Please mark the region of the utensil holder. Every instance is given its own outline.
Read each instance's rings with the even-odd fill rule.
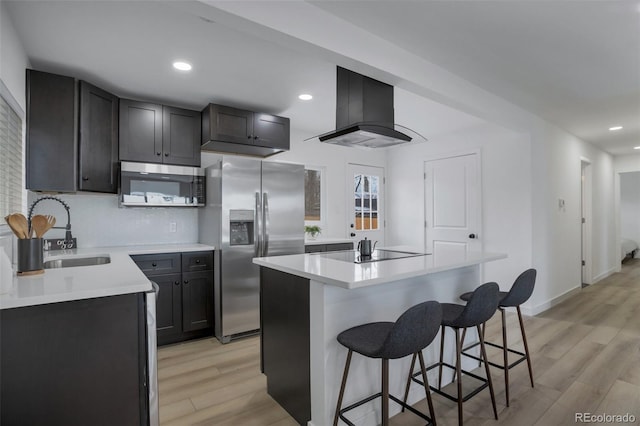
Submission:
[[[42,238],[32,238],[30,239],[18,239],[17,250],[17,271],[18,275],[32,275],[39,274],[44,272],[43,265],[43,242]]]

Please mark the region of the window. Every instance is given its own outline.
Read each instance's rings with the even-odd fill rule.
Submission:
[[[317,223],[324,221],[324,186],[323,182],[324,178],[323,173],[323,169],[318,167],[311,167],[307,166],[305,169],[305,221]]]
[[[10,213],[22,211],[22,190],[23,186],[22,177],[22,120],[18,114],[6,99],[13,101],[4,85],[0,81],[0,217],[4,217]]]
[[[379,194],[379,177],[374,175],[358,174],[354,174],[355,226],[355,230],[379,230],[378,218],[379,214],[378,204]]]

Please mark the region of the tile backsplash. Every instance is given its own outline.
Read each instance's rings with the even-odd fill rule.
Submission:
[[[71,229],[74,238],[77,238],[78,247],[90,247],[171,243],[193,243],[198,241],[198,215],[197,208],[164,207],[160,208],[140,207],[119,207],[117,195],[104,194],[78,193],[53,195],[68,204],[70,209]],[[64,227],[67,222],[67,214],[65,208],[58,202],[51,200],[43,200],[36,205],[33,214],[53,214],[56,218],[56,227]],[[65,229],[51,229],[44,238],[64,238]],[[45,194],[28,192],[28,207]]]

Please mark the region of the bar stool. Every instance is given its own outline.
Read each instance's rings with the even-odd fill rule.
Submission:
[[[344,417],[344,413],[379,397],[382,399],[382,425],[387,426],[389,419],[389,398],[431,424],[436,425],[426,374],[424,360],[421,351],[431,343],[437,334],[442,318],[442,310],[440,304],[435,301],[427,301],[412,307],[403,313],[395,322],[375,322],[357,326],[341,332],[337,337],[338,342],[349,349],[347,357],[336,409],[333,425],[337,426],[339,418],[351,426],[355,425]],[[411,354],[418,354],[426,393],[429,411],[429,416],[422,413],[394,396],[389,394],[389,359],[398,359]],[[345,408],[341,408],[352,355],[354,351],[370,358],[382,358],[382,391],[352,404]]]
[[[509,292],[500,292],[499,297],[500,301],[498,307],[501,313],[502,327],[502,336],[503,340],[502,345],[485,341],[485,344],[503,350],[503,364],[501,365],[489,361],[487,363],[504,371],[506,402],[507,408],[509,405],[509,369],[517,365],[526,359],[532,388],[534,385],[530,355],[526,338],[520,306],[529,299],[533,292],[537,273],[535,269],[528,269],[519,275],[514,282]],[[508,348],[506,326],[506,307],[515,307],[517,311],[521,333],[525,351],[524,353]],[[479,344],[475,343],[463,349],[463,355],[477,360],[483,362],[480,358],[465,352]],[[519,356],[515,361],[509,364],[508,357],[509,352],[513,353]],[[460,298],[466,301],[470,300],[472,292],[461,294]],[[484,324],[482,332],[484,338]]]
[[[466,330],[466,328],[477,327],[482,358],[486,360],[486,352],[480,326],[494,315],[498,306],[499,294],[499,288],[496,282],[489,282],[480,286],[473,291],[466,305],[447,303],[442,303],[443,317],[441,325],[440,361],[428,367],[427,371],[439,366],[439,380],[437,388],[430,386],[431,390],[458,404],[458,417],[459,425],[463,426],[463,413],[462,404],[487,387],[489,388],[495,419],[498,419],[494,390],[488,365],[485,363],[486,378],[461,369],[461,362],[462,346],[464,338],[460,339],[460,329]],[[454,366],[443,361],[445,326],[454,329],[456,341],[456,365]],[[457,393],[455,397],[445,392],[441,388],[443,366],[454,370],[454,382],[457,376]],[[466,395],[462,395],[462,372],[471,377],[483,383]],[[413,366],[408,376],[404,402],[406,402],[410,380],[423,384],[418,378],[420,372],[413,374]],[[415,355],[412,361],[412,367],[415,361]]]

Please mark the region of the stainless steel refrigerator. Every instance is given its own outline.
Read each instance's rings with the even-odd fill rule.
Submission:
[[[199,209],[199,223],[200,243],[215,245],[214,284],[214,325],[216,337],[224,344],[233,338],[255,333],[259,330],[260,309],[259,302],[259,267],[251,262],[254,257],[304,253],[304,165],[257,160],[252,158],[227,155],[219,155],[214,165],[206,168],[206,206]]]

